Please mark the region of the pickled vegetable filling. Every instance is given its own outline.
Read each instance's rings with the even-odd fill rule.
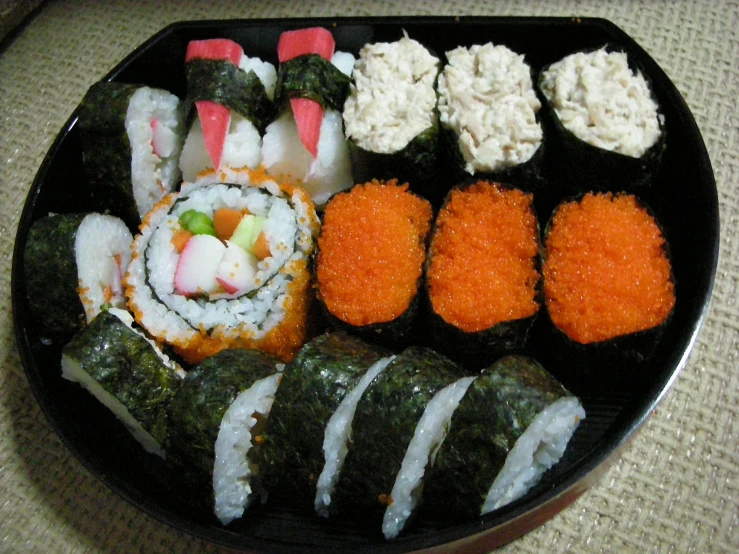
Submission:
[[[410,193],[407,185],[398,185],[394,179],[385,183],[374,181],[354,187],[350,192],[337,195],[329,203],[325,211],[321,233],[318,242],[319,254],[316,273],[320,295],[329,311],[344,322],[358,326],[393,321],[408,308],[415,295],[425,259],[425,239],[430,229],[432,210],[428,202]]]
[[[545,297],[550,316],[554,324],[574,341],[585,344],[604,340],[652,328],[664,322],[672,310],[675,300],[670,264],[664,249],[665,241],[656,222],[634,196],[587,193],[580,202],[565,203],[557,209],[546,242],[546,261],[543,268]]]
[[[535,262],[538,251],[536,219],[531,206],[532,196],[516,189],[507,190],[497,184],[482,181],[462,190],[454,190],[437,218],[435,234],[431,245],[428,278],[429,292],[433,310],[447,322],[467,332],[481,331],[502,322],[529,317],[535,314],[539,307],[536,298],[536,287],[539,277]]]

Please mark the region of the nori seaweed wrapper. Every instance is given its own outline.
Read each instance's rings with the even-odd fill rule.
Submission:
[[[87,213],[74,214],[52,215],[35,221],[29,229],[24,255],[24,274],[26,283],[27,297],[31,314],[44,331],[55,337],[66,339],[86,325],[85,311],[79,296],[79,286],[75,250],[76,232]]]
[[[197,101],[208,100],[225,106],[249,120],[262,135],[275,114],[275,104],[268,98],[264,85],[254,71],[246,72],[236,65],[224,60],[217,60],[196,58],[187,62],[185,66],[187,86],[187,98],[188,114]]]
[[[293,361],[285,367],[279,393],[271,412],[260,455],[260,465],[263,469],[265,487],[269,492],[270,500],[275,499],[283,505],[291,505],[312,511],[317,482],[324,465],[323,441],[326,426],[341,402],[373,364],[391,353],[343,333],[325,333],[305,345]]]
[[[152,344],[110,312],[103,311],[84,329],[75,335],[63,349],[63,354],[75,362],[86,372],[106,391],[118,400],[153,438],[166,450],[167,426],[166,409],[183,381],[175,369],[165,365]]]
[[[485,369],[469,388],[452,417],[448,434],[425,481],[423,497],[423,511],[431,517],[446,521],[478,518],[487,493],[515,443],[542,410],[560,398],[572,395],[534,359],[522,356],[507,356]]]
[[[352,440],[332,501],[336,505],[338,514],[362,514],[381,518],[384,511],[391,499],[390,495],[398,472],[417,425],[428,403],[438,391],[458,379],[462,371],[454,362],[428,348],[414,346],[400,353],[371,384],[358,404],[353,423]]]
[[[305,54],[281,63],[278,70],[278,77],[275,91],[275,103],[278,107],[292,98],[304,98],[316,101],[325,109],[342,110],[350,88],[350,77],[343,73],[329,61],[317,54]]]
[[[168,458],[183,474],[185,482],[194,490],[198,497],[212,512],[213,502],[213,488],[212,477],[215,458],[215,445],[223,416],[239,394],[248,389],[257,381],[275,374],[277,359],[259,351],[247,349],[232,349],[222,351],[206,359],[188,374],[168,408]]]

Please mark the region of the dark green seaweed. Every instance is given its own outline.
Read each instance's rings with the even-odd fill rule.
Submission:
[[[182,383],[182,379],[175,370],[164,364],[151,343],[130,328],[116,316],[104,310],[85,328],[78,333],[63,349],[63,354],[75,362],[105,390],[118,400],[153,438],[166,450],[166,439],[167,425],[166,408]]]
[[[276,400],[269,418],[264,444],[260,452],[265,486],[271,498],[277,498],[283,505],[293,505],[312,511],[316,483],[324,465],[323,444],[325,427],[343,399],[358,383],[369,367],[390,353],[340,332],[321,335],[305,345],[292,362],[287,365],[284,371],[279,396]]]
[[[427,348],[415,346],[407,349],[397,356],[371,384],[358,404],[353,422],[352,441],[332,501],[338,513],[361,513],[371,516],[381,516],[388,504],[395,479],[418,422],[428,403],[437,392],[457,379],[462,372],[451,360]]]
[[[24,273],[28,300],[31,314],[45,332],[55,337],[67,338],[86,325],[85,311],[78,293],[78,273],[75,254],[76,231],[87,214],[65,214],[45,217],[34,222],[29,231],[24,254]]]
[[[211,101],[226,106],[250,121],[262,135],[275,114],[275,106],[267,95],[264,85],[254,71],[246,72],[234,64],[224,60],[202,59],[198,58],[189,61],[185,64],[187,88],[187,104],[189,112],[195,102],[203,100]]]
[[[313,100],[319,103],[326,109],[330,109],[342,112],[350,87],[350,77],[346,75],[329,61],[316,54],[305,54],[291,59],[280,64],[278,74],[275,97],[278,106],[292,98],[305,98]]]
[[[468,389],[452,418],[449,432],[426,479],[423,497],[423,512],[444,521],[459,521],[478,517],[487,493],[515,443],[542,410],[560,398],[572,395],[534,359],[521,356],[506,356],[483,371]]]

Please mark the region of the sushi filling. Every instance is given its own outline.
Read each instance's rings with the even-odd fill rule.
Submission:
[[[537,415],[527,429],[518,439],[509,453],[503,466],[489,490],[481,509],[481,515],[503,506],[521,497],[539,480],[543,473],[559,461],[571,437],[581,420],[585,419],[585,412],[577,398],[571,397],[564,397],[549,405]]]
[[[390,502],[384,514],[382,528],[384,536],[388,539],[396,537],[403,529],[421,496],[423,476],[429,464],[433,465],[433,461],[447,434],[453,413],[475,377],[467,377],[458,380],[438,392],[428,403],[421,418],[416,426],[415,431],[402,462],[401,468],[396,477],[390,496]]]
[[[244,511],[250,504],[253,498],[252,480],[258,475],[258,466],[253,463],[255,449],[259,443],[259,431],[270,412],[282,374],[277,373],[269,377],[257,381],[248,389],[239,394],[223,416],[215,446],[215,459],[213,470],[214,511],[219,520],[225,525],[242,516]]]
[[[540,146],[543,138],[543,132],[535,117],[541,106],[533,87],[530,68],[524,61],[524,56],[515,53],[503,46],[488,43],[483,46],[475,45],[469,48],[459,47],[446,53],[448,61],[439,78],[439,111],[441,124],[452,130],[458,140],[458,146],[465,162],[465,170],[470,174],[477,172],[492,172],[523,163],[531,159]]]
[[[328,422],[324,437],[323,448],[325,463],[317,482],[317,487],[314,505],[317,513],[324,517],[328,517],[332,494],[338,480],[343,463],[348,451],[348,444],[351,439],[352,423],[357,405],[366,389],[371,383],[392,361],[396,356],[391,356],[382,359],[372,365],[362,377],[359,382],[344,398]]]

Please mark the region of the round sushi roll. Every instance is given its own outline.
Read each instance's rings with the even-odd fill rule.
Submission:
[[[96,210],[121,217],[131,229],[135,230],[146,213],[180,182],[179,160],[184,136],[184,111],[178,97],[164,90],[143,86],[112,82],[98,82],[89,89],[81,104],[78,119],[82,144],[83,169],[88,181]]]
[[[543,267],[543,288],[546,311],[561,340],[555,341],[562,353],[592,372],[598,370],[602,383],[611,382],[601,370],[613,363],[622,370],[612,376],[617,381],[630,382],[626,377],[635,361],[643,361],[648,358],[675,306],[674,282],[665,239],[655,219],[635,195],[590,192],[577,199],[564,202],[557,207],[545,232]],[[594,359],[600,360],[597,365],[589,367]]]
[[[557,139],[551,142],[558,145],[557,151],[552,153],[564,191],[574,193],[588,190],[619,191],[625,188],[637,190],[648,183],[658,168],[665,145],[664,119],[647,79],[625,52],[613,50],[606,45],[600,49],[573,53],[543,69],[539,77],[539,87],[546,100]]]
[[[273,357],[258,351],[243,349],[222,351],[210,357],[188,373],[167,409],[170,460],[181,470],[198,499],[202,499],[223,525],[238,519],[257,497],[264,496],[259,484],[259,467],[256,462],[259,446],[263,441],[262,435],[282,377],[280,372],[283,366]]]
[[[27,294],[31,313],[46,332],[54,336],[68,337],[94,319],[104,307],[123,307],[125,303],[122,279],[131,258],[132,235],[123,221],[115,217],[96,213],[56,214],[37,220],[30,228],[24,252],[24,270]]]
[[[431,335],[433,342],[440,351],[465,363],[480,366],[491,362],[502,354],[522,349],[539,309],[539,244],[537,220],[532,205],[532,195],[494,182],[480,181],[473,184],[452,188],[436,219],[429,248],[426,272],[426,287],[431,315]]]
[[[261,172],[244,169],[237,171],[224,170],[207,174],[193,184],[185,184],[179,193],[171,193],[147,215],[133,245],[133,258],[125,278],[126,297],[138,323],[159,341],[169,344],[189,363],[197,363],[213,353],[228,348],[255,348],[271,353],[284,360],[291,359],[308,337],[308,320],[312,295],[308,262],[318,224],[313,204],[305,191],[286,185],[279,185]]]
[[[418,294],[425,259],[427,237],[431,226],[432,210],[430,203],[410,192],[407,184],[400,185],[394,180],[383,182],[374,180],[333,197],[326,207],[319,239],[315,267],[317,295],[331,325],[361,334],[365,338],[391,344],[399,344],[408,338],[414,327],[418,304]]]
[[[92,394],[118,418],[145,450],[164,458],[165,454],[167,430],[166,408],[181,384],[185,374],[178,364],[163,353],[156,344],[133,327],[133,319],[129,313],[112,307],[95,318],[90,325],[79,331],[63,349],[61,361],[62,377],[70,381],[78,383]]]
[[[257,58],[244,55],[242,46],[225,38],[189,42],[185,60],[188,105],[195,108],[188,118],[192,120],[182,151],[180,166],[184,181],[194,182],[200,173],[209,169],[225,167],[236,168],[257,168],[262,162],[262,138],[266,125],[275,117],[273,104],[277,74],[274,66]]]
[[[440,66],[439,59],[418,42],[405,35],[396,42],[367,44],[360,50],[353,74],[353,84],[343,109],[344,126],[349,145],[355,182],[364,182],[374,179],[397,179],[401,182],[408,182],[413,190],[431,199],[442,196],[436,189],[438,166],[439,121],[436,109],[437,97],[435,86]]]
[[[488,44],[459,47],[446,53],[447,61],[439,77],[438,87],[439,97],[438,107],[440,120],[447,142],[445,150],[451,154],[450,165],[459,167],[459,171],[452,172],[456,181],[470,175],[509,182],[527,190],[534,190],[538,182],[543,156],[543,132],[536,116],[541,106],[533,86],[531,68],[524,62],[524,56],[516,53],[504,46]]]
[[[497,509],[521,497],[539,482],[545,472],[560,460],[575,430],[586,415],[581,403],[535,360],[521,356],[506,356],[482,371],[479,377],[471,384],[452,417],[447,437],[426,480],[423,496],[424,512],[443,521],[470,519]]]

